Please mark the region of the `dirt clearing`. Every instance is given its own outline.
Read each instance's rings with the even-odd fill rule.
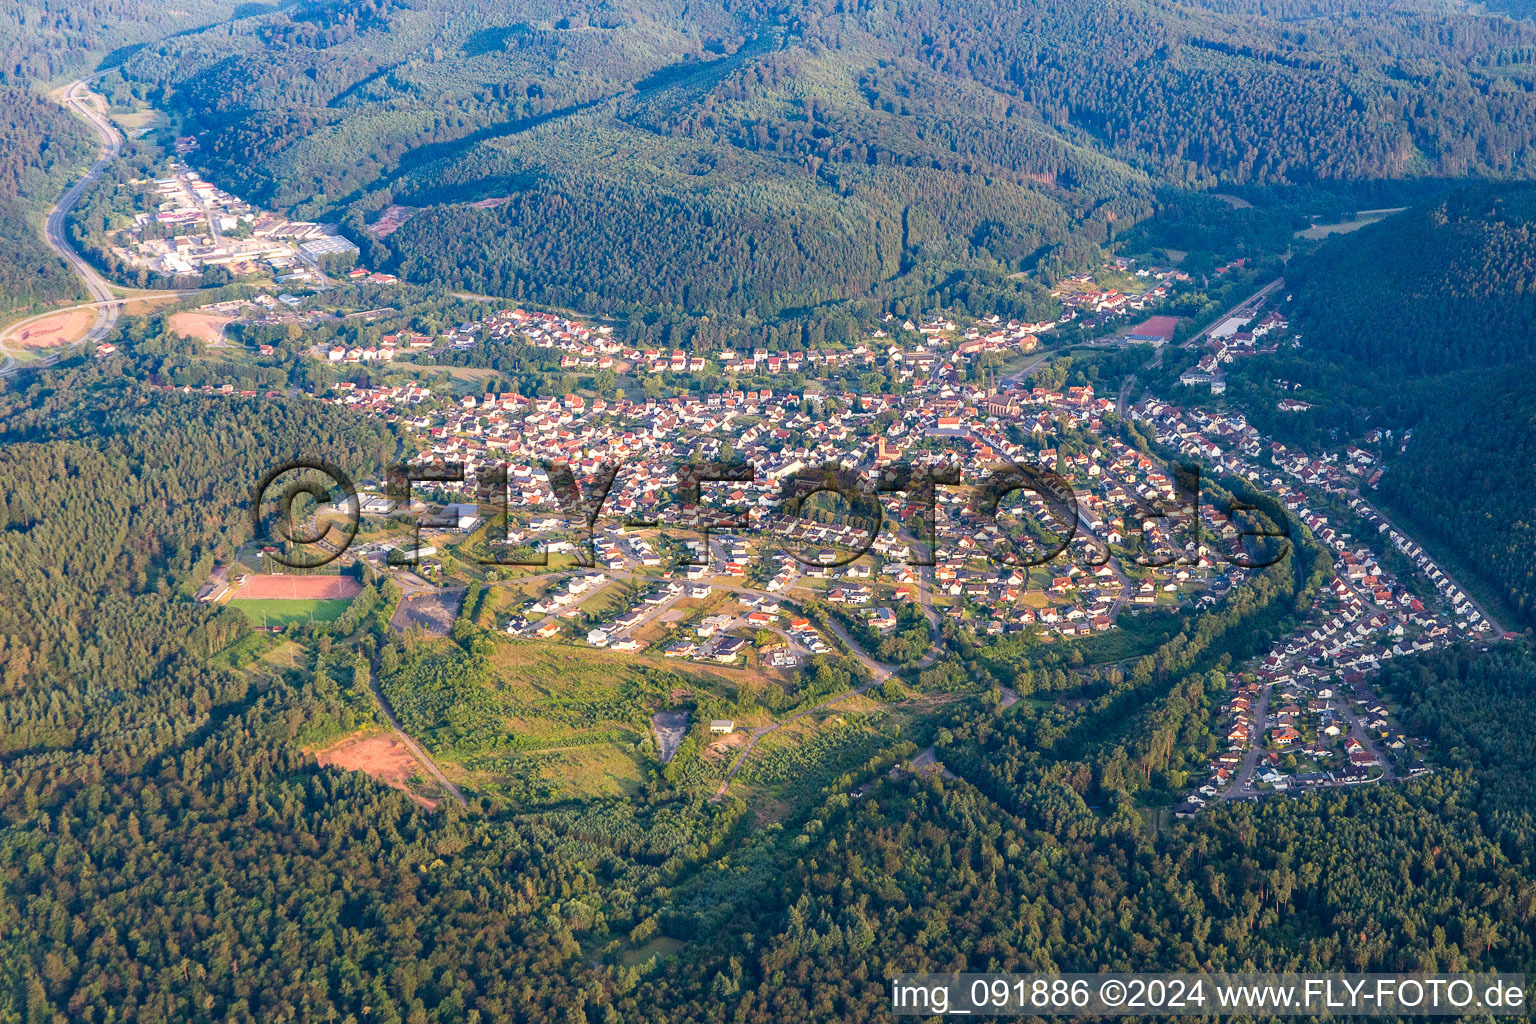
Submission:
[[[345,739],[317,753],[317,761],[323,766],[333,766],[346,771],[360,771],[379,781],[404,792],[426,808],[434,810],[436,803],[412,791],[408,784],[411,777],[423,774],[424,770],[403,744],[393,736],[366,736]]]
[[[74,309],[50,315],[21,328],[15,332],[14,341],[22,347],[35,348],[52,347],[71,343],[80,339],[94,324],[97,312],[93,309]]]
[[[183,311],[172,314],[167,323],[168,329],[179,335],[212,344],[223,343],[225,326],[232,321],[232,317],[193,311]]]
[[[392,629],[403,633],[407,627],[414,624],[435,635],[446,635],[450,632],[464,600],[466,591],[461,589],[432,591],[408,595],[401,601],[391,622]]]
[[[712,761],[724,758],[733,758],[739,749],[746,746],[750,740],[750,735],[744,731],[738,731],[726,735],[708,745],[705,752],[705,758]]]

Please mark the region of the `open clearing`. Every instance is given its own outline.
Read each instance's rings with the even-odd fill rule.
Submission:
[[[716,739],[707,746],[704,753],[705,758],[712,761],[733,759],[737,752],[748,744],[751,738],[747,731],[736,731]]]
[[[317,761],[323,766],[332,766],[348,771],[361,771],[373,778],[406,793],[428,809],[435,808],[435,802],[413,792],[408,785],[409,779],[421,773],[421,767],[405,746],[393,736],[376,735],[355,737],[345,739],[317,753]]]
[[[173,292],[144,297],[136,297],[125,300],[120,308],[123,314],[133,316],[143,316],[148,315],[163,307],[179,301],[179,297]]]
[[[657,740],[659,752],[659,760],[663,763],[671,762],[687,733],[689,717],[687,711],[665,711],[653,715],[652,724]]]
[[[365,227],[365,232],[378,239],[382,239],[395,231],[418,212],[418,208],[392,204],[386,208],[376,222]]]
[[[19,346],[39,348],[59,346],[77,341],[88,331],[95,321],[95,309],[72,309],[48,316],[20,329],[15,332],[14,340]]]
[[[230,317],[193,311],[183,311],[174,314],[168,319],[167,327],[174,333],[210,344],[221,343],[224,339],[224,327],[234,319]]]
[[[637,756],[612,745],[605,744],[561,750],[541,759],[540,775],[559,792],[568,797],[635,797],[643,785],[645,766]],[[538,752],[529,756],[539,757]]]
[[[1406,207],[1398,207],[1359,211],[1355,219],[1328,224],[1315,224],[1306,229],[1295,232],[1295,236],[1312,240],[1322,239],[1332,234],[1350,233],[1402,210]]]
[[[404,632],[409,625],[416,625],[435,635],[447,635],[452,628],[467,592],[461,588],[429,591],[408,595],[401,601],[391,622],[391,626],[398,632]]]
[[[130,112],[114,112],[110,116],[129,138],[137,139],[150,132],[170,123],[168,117],[160,111],[148,107]]]

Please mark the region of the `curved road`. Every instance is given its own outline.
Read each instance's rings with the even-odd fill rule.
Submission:
[[[862,648],[835,617],[828,615],[827,626],[846,647],[849,653],[869,671],[871,677],[867,681],[772,724],[750,729],[748,743],[739,751],[711,802],[718,802],[724,797],[737,773],[762,738],[790,723],[854,696],[864,694],[902,670],[902,666],[880,662]],[[916,669],[930,667],[939,657],[937,615],[926,598],[928,589],[920,579],[918,588],[921,605],[928,620],[934,645],[922,659],[908,667]],[[715,590],[757,597],[769,596],[763,592],[727,583],[717,578],[710,581]],[[615,581],[639,579],[638,574],[623,570],[606,570],[609,577]],[[541,578],[564,578],[583,571],[572,569],[537,575]],[[800,606],[799,600],[781,594],[777,596],[781,604]],[[1017,695],[1008,689],[1004,694],[1005,707],[1017,700]]]
[[[370,663],[370,687],[379,708],[388,722],[396,737],[459,805],[467,808],[467,802],[460,790],[445,776],[427,753],[402,729],[381,689],[377,660]]]
[[[118,306],[107,283],[68,243],[64,229],[65,217],[84,191],[119,156],[123,138],[98,106],[98,98],[88,90],[88,78],[73,82],[64,92],[64,105],[93,128],[101,140],[102,152],[89,171],[66,191],[50,212],[45,225],[45,237],[48,243],[72,268],[82,280],[93,301],[103,304],[98,307],[96,324],[83,340],[98,341],[105,337],[118,318]]]
[[[61,102],[67,109],[90,125],[101,140],[101,154],[86,174],[69,187],[47,215],[44,233],[45,241],[70,267],[84,284],[92,301],[72,308],[95,308],[96,322],[80,342],[98,342],[106,337],[117,321],[122,300],[114,296],[108,284],[69,244],[65,231],[65,218],[83,193],[119,155],[123,138],[98,106],[98,98],[87,87],[93,76],[75,81],[63,90]],[[0,376],[18,370],[17,362],[3,347],[4,335],[0,335]],[[53,315],[63,310],[53,310],[43,315]],[[34,317],[21,322],[25,324],[41,317]]]
[[[882,663],[866,652],[837,619],[829,614],[827,618],[827,627],[841,640],[848,650],[871,674],[866,682],[769,725],[750,729],[749,739],[729,768],[725,778],[710,802],[718,802],[724,797],[736,775],[762,738],[799,719],[856,695],[862,695],[881,684],[901,670],[901,666]],[[909,667],[919,669],[931,666],[938,658],[938,629],[935,621],[930,618],[930,630],[935,643],[926,656]],[[717,585],[717,589],[743,593],[757,593],[738,587]],[[919,585],[920,595],[926,591]],[[925,612],[931,612],[931,608],[925,608]]]

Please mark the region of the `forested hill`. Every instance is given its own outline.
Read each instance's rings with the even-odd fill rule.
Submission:
[[[1404,452],[1390,462],[1380,484],[1380,494],[1434,549],[1453,551],[1470,580],[1481,580],[1504,614],[1504,625],[1513,629],[1536,627],[1536,502],[1532,501],[1531,467],[1536,464],[1536,363],[1535,359],[1500,368],[1434,379],[1425,398],[1426,410]]]
[[[1536,356],[1536,186],[1468,188],[1329,241],[1312,255],[1294,261],[1286,275],[1297,295],[1294,319],[1308,349],[1337,354],[1372,367],[1413,375],[1434,374],[1466,368],[1496,366]]]
[[[577,305],[763,317],[844,300],[929,305],[954,281],[1000,280],[1060,246],[1100,245],[1153,211],[1157,186],[1464,175],[1523,176],[1536,164],[1536,26],[1429,2],[1405,7],[1371,2],[1155,5],[1138,2],[921,0],[908,4],[646,2],[467,5],[459,0],[343,0],[168,39],[133,56],[126,72],[157,85],[207,133],[199,157],[214,179],[251,198],[310,216],[340,216],[370,263],[416,279]],[[400,230],[373,243],[362,230],[391,202],[419,210]]]
[[[107,0],[10,0],[0,7],[0,85],[27,86],[35,82],[54,83],[63,78],[83,74],[103,63],[113,64],[140,44],[224,21],[235,15],[254,16],[277,10],[278,4],[243,0]]]

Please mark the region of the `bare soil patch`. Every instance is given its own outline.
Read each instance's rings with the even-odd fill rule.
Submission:
[[[415,624],[436,635],[447,635],[451,630],[465,597],[465,589],[437,590],[408,595],[401,601],[391,622],[392,628],[403,633],[409,625]]]
[[[365,231],[375,238],[384,238],[395,231],[418,212],[417,208],[393,204],[385,209],[378,220],[374,224],[366,226]]]
[[[170,330],[184,337],[188,337],[209,344],[220,343],[224,338],[224,327],[232,321],[232,317],[193,311],[183,311],[173,314],[169,319],[167,325]]]
[[[347,738],[317,753],[317,761],[323,766],[333,766],[348,771],[359,771],[405,793],[428,809],[436,808],[435,802],[413,792],[408,785],[410,778],[421,773],[423,769],[402,742],[393,736],[376,736]]]
[[[31,348],[46,348],[72,343],[78,340],[88,331],[95,321],[96,313],[94,309],[74,309],[51,315],[15,331],[14,340],[19,346]]]
[[[744,731],[738,731],[721,737],[708,745],[705,752],[705,757],[711,760],[733,757],[736,751],[747,745],[750,740],[749,734]]]

